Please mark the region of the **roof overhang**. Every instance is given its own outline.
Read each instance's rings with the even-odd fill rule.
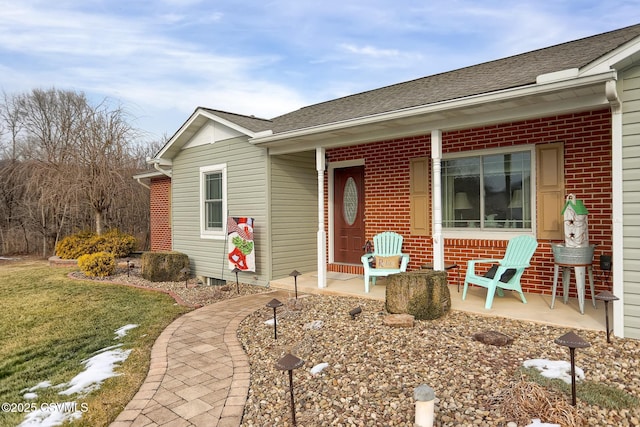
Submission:
[[[132,178],[137,180],[146,179],[150,179],[159,177],[163,177],[166,175],[159,171],[149,171],[147,172],[146,172],[134,175]]]
[[[250,141],[258,146],[268,148],[270,154],[280,154],[310,150],[318,147],[329,148],[425,134],[435,129],[452,130],[470,127],[587,110],[608,105],[605,89],[605,83],[616,79],[616,70],[611,70],[595,74],[577,75],[572,71],[564,74],[538,79],[538,83],[477,95],[363,117],[266,136],[255,137]]]
[[[163,165],[167,166],[171,164],[171,161],[177,154],[190,140],[207,122],[211,121],[221,125],[252,138],[272,133],[270,132],[254,132],[215,114],[215,113],[199,106],[187,120],[151,160],[152,162],[161,160]]]

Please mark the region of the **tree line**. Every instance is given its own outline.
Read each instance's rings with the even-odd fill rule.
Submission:
[[[149,190],[132,179],[133,175],[147,169],[144,160],[162,145],[160,141],[144,145],[136,142],[142,133],[131,125],[129,116],[122,106],[108,99],[92,104],[82,92],[52,89],[35,89],[28,93],[4,94],[0,103],[0,254],[39,254],[45,257],[53,254],[56,243],[66,235],[89,230],[101,234],[104,230],[115,228],[135,236],[143,248],[148,244],[149,216]]]

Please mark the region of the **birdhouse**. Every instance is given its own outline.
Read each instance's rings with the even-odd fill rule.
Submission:
[[[589,247],[588,228],[588,224],[587,217],[588,211],[581,200],[575,198],[574,194],[568,194],[562,213],[564,220],[565,246],[568,247]]]

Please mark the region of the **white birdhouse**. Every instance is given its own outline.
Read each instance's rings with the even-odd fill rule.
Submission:
[[[574,194],[568,194],[562,213],[564,220],[565,246],[568,247],[585,247],[589,246],[588,229],[588,224],[587,217],[588,211],[581,200],[575,198]]]

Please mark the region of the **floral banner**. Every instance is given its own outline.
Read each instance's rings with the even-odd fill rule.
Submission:
[[[248,271],[255,272],[255,251],[253,237],[254,219],[246,217],[229,217],[227,222],[228,244],[228,257],[230,270],[237,268],[242,271]]]

